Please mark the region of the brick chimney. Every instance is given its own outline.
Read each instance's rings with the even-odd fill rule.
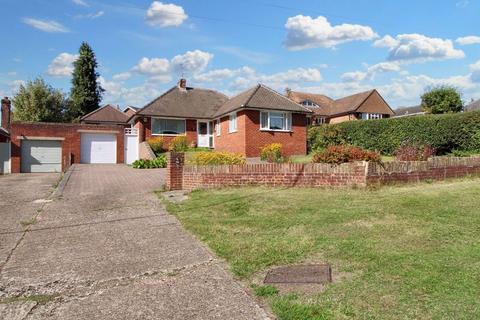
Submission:
[[[185,78],[181,78],[178,83],[178,87],[181,89],[186,89],[187,84],[187,80]]]
[[[10,129],[11,115],[11,102],[8,97],[5,97],[5,98],[1,100],[1,121],[0,126],[8,130]]]

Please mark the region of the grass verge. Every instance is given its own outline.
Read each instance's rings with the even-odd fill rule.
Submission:
[[[194,233],[221,257],[227,260],[235,277],[251,282],[256,274],[273,266],[301,262],[327,261],[333,264],[334,272],[352,275],[328,286],[325,291],[312,295],[293,294],[283,295],[274,293],[273,289],[260,287],[258,294],[266,300],[280,319],[343,319],[348,318],[401,319],[474,319],[480,317],[480,210],[480,180],[475,178],[437,183],[379,188],[374,190],[278,188],[234,188],[193,192],[189,201],[179,204],[167,204],[168,210],[176,215],[185,227]]]

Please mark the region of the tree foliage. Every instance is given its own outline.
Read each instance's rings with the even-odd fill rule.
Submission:
[[[423,94],[421,97],[422,102],[421,103],[422,109],[427,113],[435,114],[452,113],[461,112],[464,106],[461,98],[461,94],[456,87],[448,86],[439,86],[431,89]]]
[[[74,68],[72,80],[72,85],[70,95],[70,100],[68,108],[68,118],[73,121],[99,108],[104,90],[98,82],[99,75],[97,71],[97,66],[98,66],[95,55],[91,47],[85,41],[80,46],[78,59],[74,63]]]
[[[64,119],[64,114],[67,102],[63,93],[59,90],[53,88],[49,85],[41,78],[38,78],[32,81],[28,81],[26,85],[21,85],[13,99],[14,111],[14,117],[16,121],[54,122],[62,122]]]

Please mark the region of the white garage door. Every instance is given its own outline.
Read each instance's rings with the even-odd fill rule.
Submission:
[[[61,141],[55,140],[23,140],[21,143],[21,172],[27,173],[40,172],[61,172],[62,167],[61,163],[62,153]]]
[[[117,159],[117,143],[115,134],[87,133],[81,133],[81,163],[94,164],[115,164]]]

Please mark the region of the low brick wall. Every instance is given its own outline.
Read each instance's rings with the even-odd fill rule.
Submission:
[[[437,157],[424,161],[402,162],[388,162],[381,165],[370,163],[368,167],[366,180],[368,185],[377,184],[388,184],[406,182],[418,182],[428,180],[443,180],[449,178],[454,178],[463,177],[469,175],[473,175],[480,174],[480,157],[468,157],[464,158],[454,157]]]
[[[417,182],[428,180],[441,180],[449,178],[463,177],[469,175],[480,175],[480,157],[459,158],[453,157],[443,157],[433,158],[427,161],[409,162],[390,162],[382,164],[376,164],[364,162],[348,163],[336,166],[325,164],[254,164],[238,165],[198,166],[184,165],[184,155],[180,153],[170,153],[167,157],[167,190],[191,190],[201,188],[216,188],[230,186],[237,186],[256,185],[290,187],[299,186],[303,187],[340,186],[361,186],[390,184],[394,183]]]

